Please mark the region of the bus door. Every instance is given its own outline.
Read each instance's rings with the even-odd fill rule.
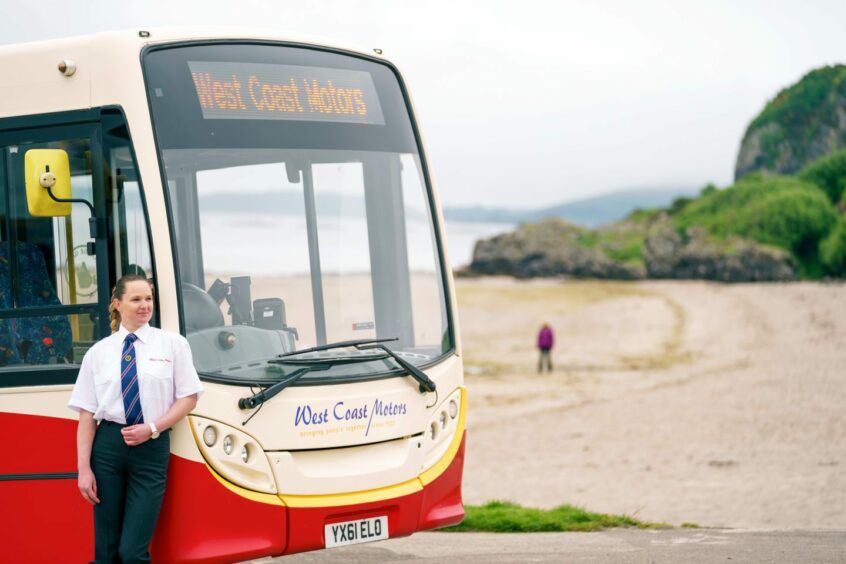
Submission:
[[[126,127],[120,112],[103,110],[0,121],[0,441],[4,451],[0,459],[0,504],[5,510],[4,526],[0,531],[0,545],[20,561],[87,561],[92,553],[91,508],[81,497],[77,488],[76,430],[78,417],[66,406],[85,352],[99,339],[109,334],[108,308],[111,288],[118,276],[130,272],[152,273],[148,229]],[[34,156],[65,159],[67,171],[51,170],[69,181],[68,195],[74,202],[52,206],[36,202],[27,191],[27,164],[31,176]],[[50,531],[50,547],[44,544],[44,531]]]

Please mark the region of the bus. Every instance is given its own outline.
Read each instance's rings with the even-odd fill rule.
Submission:
[[[454,295],[438,198],[408,92],[398,69],[380,52],[290,35],[214,29],[171,29],[118,32],[0,47],[0,493],[2,558],[17,562],[89,562],[93,553],[92,510],[76,488],[76,414],[66,406],[84,353],[110,332],[108,310],[111,288],[122,274],[139,273],[154,281],[156,306],[151,324],[186,336],[205,391],[195,410],[172,429],[167,490],[150,550],[154,562],[233,562],[398,537],[457,523],[463,518],[461,484],[465,447],[466,398]],[[142,385],[162,385],[155,368],[168,359],[138,359]]]

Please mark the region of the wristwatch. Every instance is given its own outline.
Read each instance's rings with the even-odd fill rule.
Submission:
[[[151,435],[151,439],[157,439],[160,435],[160,433],[157,428],[155,424],[156,423],[150,422],[149,425],[151,429],[152,433]]]

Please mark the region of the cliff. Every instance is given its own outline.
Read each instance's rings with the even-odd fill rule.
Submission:
[[[744,135],[735,166],[735,180],[755,170],[765,174],[795,174],[806,165],[841,148],[846,147],[846,65],[835,65],[814,70],[805,75],[799,82],[780,91],[751,122]]]

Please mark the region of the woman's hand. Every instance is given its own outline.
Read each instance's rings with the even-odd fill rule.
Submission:
[[[138,424],[130,426],[124,427],[121,431],[125,443],[129,446],[137,446],[149,440],[152,434],[152,428],[147,424]]]
[[[100,500],[97,496],[97,491],[96,480],[92,470],[90,468],[80,471],[78,475],[78,486],[81,494],[84,499],[93,505],[95,504],[99,504]]]
[[[80,417],[77,434],[78,474],[78,487],[83,498],[91,504],[98,504],[100,500],[97,496],[97,487],[95,477],[90,465],[92,447],[97,428],[97,424],[93,417],[93,413],[81,409],[79,413]]]

